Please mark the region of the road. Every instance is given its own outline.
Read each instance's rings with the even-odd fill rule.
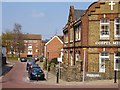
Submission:
[[[3,75],[2,82],[2,88],[116,88],[118,87],[117,84],[97,84],[93,83],[95,84],[91,83],[93,84],[87,83],[68,83],[64,82],[61,84],[52,83],[55,82],[54,79],[51,78],[51,80],[39,81],[30,81],[28,78],[27,73],[25,67],[26,69],[26,62],[15,61],[11,63],[14,63],[14,65],[12,69],[4,76]],[[55,78],[54,76],[53,78]]]

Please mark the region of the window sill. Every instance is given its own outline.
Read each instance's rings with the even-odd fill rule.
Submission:
[[[68,44],[68,42],[63,42],[66,44]]]
[[[74,41],[80,41],[82,39],[77,39]]]
[[[70,40],[70,42],[73,42],[73,40]]]
[[[109,40],[109,37],[101,37],[100,35],[100,40]]]

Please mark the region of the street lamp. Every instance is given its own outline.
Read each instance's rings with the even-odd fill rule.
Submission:
[[[60,58],[58,58],[59,66],[58,66],[57,79],[57,83],[59,83],[60,75],[60,69],[61,65],[60,65],[62,62],[63,53],[63,49],[61,49],[60,54]]]
[[[46,78],[48,81],[48,65],[49,55],[49,51],[47,52],[48,54],[48,58],[46,59],[47,61],[46,60],[47,64],[47,69]]]

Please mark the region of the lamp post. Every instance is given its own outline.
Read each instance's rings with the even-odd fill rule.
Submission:
[[[57,83],[59,83],[60,75],[60,69],[61,65],[60,65],[62,62],[63,50],[64,49],[61,49],[60,54],[60,58],[58,58],[59,65],[58,66],[57,79]]]
[[[84,52],[84,56],[83,67],[83,83],[85,80],[85,69],[86,57],[86,48],[83,48]]]
[[[49,51],[46,53],[48,53],[48,57],[46,63],[47,61],[47,69],[46,78],[48,81],[48,65],[49,55]]]

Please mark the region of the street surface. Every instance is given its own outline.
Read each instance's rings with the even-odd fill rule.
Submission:
[[[48,80],[41,80],[43,81],[39,80],[40,81],[32,80],[30,81],[27,74],[26,69],[26,62],[14,61],[10,62],[14,64],[14,65],[12,69],[6,74],[4,75],[6,76],[2,76],[2,80],[0,80],[1,81],[0,83],[2,83],[2,88],[118,88],[118,84],[117,83],[113,83],[113,79],[112,81],[110,80],[95,81],[87,82],[87,81],[83,83],[84,82],[68,82],[61,80],[60,81],[58,85],[56,82],[56,76],[52,74],[49,71],[48,76]],[[45,73],[46,75],[46,71],[44,71]]]

